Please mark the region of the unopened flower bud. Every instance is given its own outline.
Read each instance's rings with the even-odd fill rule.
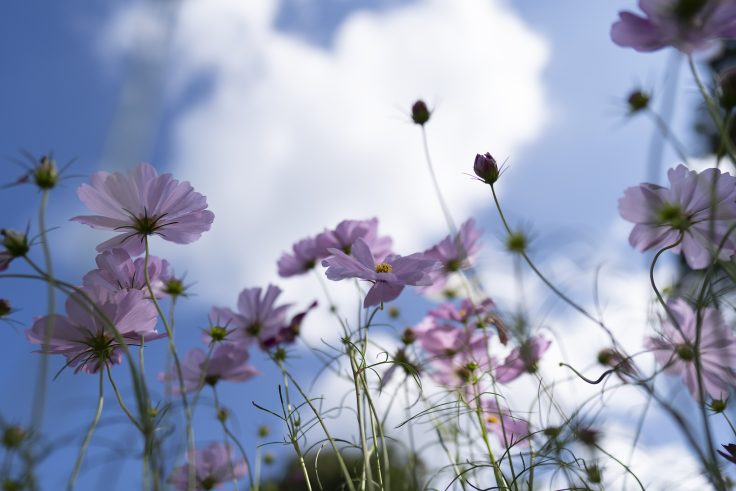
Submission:
[[[228,419],[230,413],[228,409],[227,408],[221,407],[217,412],[217,420],[223,423]]]
[[[174,298],[181,296],[186,296],[186,287],[183,282],[182,278],[177,278],[173,276],[164,281],[164,285],[162,289],[163,293],[167,294]]]
[[[273,464],[275,462],[275,458],[274,455],[269,452],[266,452],[263,456],[263,458],[264,464],[269,465]]]
[[[411,115],[414,123],[420,125],[424,125],[430,118],[431,114],[425,102],[421,100],[417,100],[412,106]]]
[[[40,160],[38,165],[33,170],[33,177],[36,184],[39,188],[45,190],[53,188],[58,183],[59,177],[59,173],[54,161],[54,160],[44,155]]]
[[[486,152],[484,155],[477,154],[474,163],[474,171],[477,176],[487,184],[492,185],[499,179],[500,172],[496,161],[490,153]]]
[[[596,484],[600,483],[602,479],[601,473],[601,469],[596,465],[594,464],[586,468],[586,473],[590,482]]]
[[[726,410],[727,406],[727,401],[722,399],[715,399],[709,404],[709,408],[715,413],[722,413]]]
[[[521,232],[513,232],[508,235],[506,242],[506,246],[509,251],[516,253],[521,254],[526,252],[527,244],[527,240],[526,235]]]
[[[416,335],[413,329],[409,327],[404,330],[404,331],[402,335],[401,340],[405,345],[409,345],[415,342],[416,340]]]
[[[649,94],[641,90],[635,90],[628,96],[627,101],[628,106],[630,114],[634,114],[646,109],[649,105],[651,98]]]
[[[9,300],[5,299],[0,299],[0,318],[2,318],[9,314],[12,310]]]
[[[396,319],[399,317],[400,313],[399,309],[395,306],[391,306],[388,310],[388,316],[392,319]]]
[[[9,449],[13,448],[17,448],[22,442],[25,439],[26,433],[22,427],[16,425],[12,425],[5,428],[2,437],[2,442],[3,446]]]
[[[2,482],[2,491],[22,491],[24,487],[23,483],[19,481],[10,479],[7,479]]]
[[[6,248],[7,253],[13,258],[25,256],[30,249],[30,246],[26,234],[14,230],[2,229],[0,233],[3,237],[2,245]]]
[[[258,429],[258,436],[259,438],[263,438],[267,437],[270,433],[270,428],[266,425],[260,425]]]

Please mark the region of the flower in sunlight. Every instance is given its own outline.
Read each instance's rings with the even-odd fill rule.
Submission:
[[[338,249],[328,249],[333,255],[322,262],[327,269],[325,273],[328,279],[337,281],[348,278],[358,278],[369,281],[372,285],[365,297],[363,304],[365,308],[376,305],[396,299],[407,285],[426,286],[431,283],[429,272],[437,267],[437,261],[418,253],[403,257],[391,254],[382,261],[377,260],[373,255],[369,247],[363,239],[357,239],[353,245],[350,256]]]
[[[479,252],[481,231],[476,228],[474,219],[470,218],[462,224],[457,234],[453,238],[449,235],[437,244],[423,253],[427,257],[438,261],[441,267],[430,272],[431,285],[418,288],[422,292],[431,294],[441,292],[447,284],[449,276],[471,267],[471,260]]]
[[[97,229],[114,230],[120,234],[96,246],[98,252],[121,247],[135,257],[145,250],[144,241],[146,237],[154,234],[174,243],[185,244],[196,241],[205,231],[209,230],[215,215],[208,210],[206,198],[201,194],[194,191],[190,183],[177,181],[171,174],[160,174],[148,163],[141,163],[126,174],[118,173],[98,172],[92,175],[89,182],[81,185],[77,190],[78,198],[97,215],[77,216],[71,219]]]

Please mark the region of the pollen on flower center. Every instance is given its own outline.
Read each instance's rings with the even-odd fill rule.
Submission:
[[[493,415],[487,415],[486,420],[489,424],[497,424],[501,421],[500,420],[497,416]]]
[[[392,267],[389,263],[383,262],[381,262],[375,266],[375,271],[378,273],[391,273],[392,271]]]

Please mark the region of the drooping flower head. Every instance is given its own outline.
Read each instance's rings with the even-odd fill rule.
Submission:
[[[641,52],[655,51],[667,46],[672,46],[687,54],[705,48],[720,38],[736,37],[736,4],[731,0],[639,0],[639,6],[646,15],[642,16],[625,11],[619,13],[620,19],[614,23],[611,29],[612,40],[621,47],[630,47]]]
[[[623,196],[619,201],[619,212],[623,218],[636,224],[628,240],[635,249],[643,251],[674,245],[682,234],[682,241],[670,251],[681,252],[689,266],[694,269],[706,268],[713,259],[713,254],[725,237],[728,230],[736,219],[736,178],[715,168],[708,169],[700,173],[688,170],[684,165],[668,170],[669,188],[647,183],[626,189]],[[726,239],[718,255],[719,259],[726,260],[736,252],[736,239],[732,233]]]
[[[245,381],[261,374],[256,368],[248,363],[249,354],[245,346],[233,344],[219,344],[208,359],[206,353],[200,349],[196,348],[187,353],[181,365],[183,386],[186,393],[197,391],[205,384],[215,386],[220,380],[231,381]],[[170,373],[161,373],[158,379],[168,382],[173,382],[171,389],[174,393],[179,393],[178,377],[175,371]]]
[[[454,237],[448,236],[434,246],[423,253],[426,257],[439,261],[441,267],[429,273],[433,284],[419,289],[425,293],[438,293],[444,289],[451,275],[470,267],[472,258],[476,255],[480,248],[480,241],[481,233],[475,226],[475,220],[470,218],[462,224],[459,231]]]
[[[225,483],[241,479],[246,476],[249,470],[245,461],[239,458],[233,458],[230,446],[216,441],[203,449],[194,450],[194,455],[187,460],[194,461],[196,491],[206,491],[219,488]],[[188,491],[189,467],[192,463],[187,463],[174,469],[168,480],[177,490]]]
[[[43,351],[48,353],[65,355],[68,366],[75,367],[75,372],[95,373],[104,365],[108,366],[121,363],[123,352],[112,328],[97,311],[101,312],[116,329],[127,345],[138,345],[141,341],[148,342],[166,336],[156,332],[157,312],[152,302],[146,299],[140,290],[123,291],[112,295],[103,295],[93,290],[85,290],[88,300],[81,292],[74,293],[69,296],[66,303],[66,316],[54,315],[51,335]],[[27,339],[32,343],[44,345],[47,326],[47,316],[36,318],[31,328],[26,331]],[[95,303],[95,308],[91,305],[89,300]]]
[[[117,248],[105,251],[97,256],[95,260],[98,268],[87,273],[83,278],[83,285],[90,290],[97,290],[104,294],[114,294],[120,291],[141,290],[148,296],[148,290],[145,279],[145,258],[140,257],[133,260],[125,249]],[[148,269],[151,285],[157,297],[162,297],[164,284],[162,279],[167,276],[169,265],[167,261],[155,256],[148,256]]]
[[[720,399],[730,391],[736,384],[736,338],[719,311],[713,308],[705,308],[701,313],[701,329],[699,349],[695,348],[697,320],[696,312],[684,299],[677,299],[668,303],[668,308],[676,323],[668,316],[661,316],[661,336],[645,338],[644,346],[652,351],[658,363],[671,373],[681,375],[692,396],[697,400],[699,396],[697,373],[695,361],[697,356],[700,360],[702,380],[704,393],[715,399]]]
[[[363,304],[365,308],[393,300],[398,297],[406,285],[425,286],[430,284],[429,272],[436,267],[437,262],[418,253],[403,257],[393,254],[386,257],[382,262],[375,259],[369,247],[364,240],[358,239],[354,242],[350,255],[345,254],[342,250],[334,249],[328,249],[333,255],[321,262],[327,269],[325,273],[328,279],[337,281],[348,278],[358,278],[369,281],[373,284],[366,296]]]
[[[159,175],[151,165],[142,163],[126,174],[99,172],[92,175],[88,184],[82,184],[77,191],[78,197],[96,215],[78,216],[71,219],[98,229],[118,231],[118,235],[98,245],[97,252],[119,247],[125,248],[133,257],[144,252],[144,237],[155,234],[169,241],[181,244],[191,243],[199,238],[203,232],[209,230],[215,215],[207,209],[206,197],[194,191],[188,182],[180,182],[168,174]]]
[[[538,368],[538,363],[542,356],[550,346],[551,341],[541,336],[533,336],[528,339],[513,349],[505,359],[503,363],[496,368],[496,380],[501,383],[508,383],[519,377],[524,373],[535,373]]]

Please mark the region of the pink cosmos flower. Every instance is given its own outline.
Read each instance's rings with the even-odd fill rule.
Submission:
[[[194,450],[193,460],[190,455],[189,461],[194,460],[196,484],[196,491],[205,491],[222,487],[224,483],[242,479],[248,472],[247,464],[241,459],[233,459],[231,455],[231,448],[226,444],[215,442],[203,449]],[[177,490],[188,491],[189,462],[174,469],[168,480]]]
[[[213,386],[221,380],[232,381],[245,381],[261,374],[256,368],[247,363],[249,356],[247,349],[242,346],[233,344],[219,344],[208,361],[206,353],[200,349],[196,348],[187,353],[181,366],[184,389],[186,393],[194,392],[200,389],[205,383]],[[159,379],[168,382],[174,382],[170,390],[179,394],[178,377],[176,372],[159,374]]]
[[[695,357],[699,355],[695,350],[696,327],[697,321],[696,312],[684,299],[677,299],[668,303],[670,312],[677,321],[679,329],[668,316],[661,316],[662,331],[658,337],[647,337],[644,342],[646,348],[652,350],[656,360],[668,372],[681,375],[692,396],[697,400],[699,396]],[[725,395],[736,385],[736,340],[730,326],[726,324],[720,312],[713,308],[705,308],[702,312],[699,353],[704,393],[718,400]]]
[[[707,267],[713,259],[713,253],[724,238],[729,228],[736,220],[736,178],[715,168],[708,169],[700,173],[689,171],[684,165],[668,170],[669,188],[647,183],[626,189],[623,196],[619,201],[619,212],[623,218],[636,224],[630,234],[629,241],[632,246],[641,251],[661,248],[675,244],[682,234],[682,242],[670,250],[677,253],[682,252],[688,265],[695,270]],[[718,255],[720,260],[728,260],[736,251],[736,241],[732,234],[726,240]]]
[[[141,257],[133,260],[125,249],[116,248],[105,251],[97,256],[95,260],[98,268],[87,273],[83,278],[83,287],[93,290],[97,290],[101,293],[111,295],[120,291],[135,290],[142,290],[147,296],[148,292],[145,279],[145,259]],[[162,290],[164,286],[163,279],[167,277],[169,265],[167,261],[154,256],[149,256],[148,268],[150,281],[157,298],[164,296]]]
[[[276,306],[276,301],[282,290],[274,285],[269,285],[264,294],[260,287],[245,289],[240,293],[237,305],[238,314],[227,308],[214,307],[211,312],[211,317],[216,320],[217,324],[226,328],[228,332],[227,340],[238,343],[249,344],[256,340],[260,347],[265,350],[279,344],[292,342],[298,333],[303,319],[310,310],[317,306],[315,301],[306,310],[295,315],[291,320],[287,322],[287,312],[291,304]]]
[[[499,442],[507,449],[515,445],[528,445],[529,423],[522,419],[512,416],[507,408],[499,408],[495,398],[491,395],[487,394],[483,396],[482,408],[487,429],[498,438]]]
[[[285,253],[281,256],[277,263],[279,276],[284,277],[289,277],[303,274],[314,268],[318,261],[325,257],[322,253],[322,249],[317,244],[315,237],[309,237],[299,241],[292,246],[293,254]]]
[[[552,342],[541,336],[534,336],[523,342],[520,346],[514,348],[501,365],[496,368],[496,380],[501,383],[508,383],[519,377],[524,373],[533,373],[537,371],[537,364],[543,354],[549,347]]]
[[[123,352],[110,326],[101,319],[99,315],[81,293],[73,293],[68,298],[66,304],[66,316],[54,315],[53,330],[43,352],[65,355],[68,367],[76,367],[75,372],[95,373],[104,365],[108,366],[121,363]],[[127,345],[136,345],[142,341],[147,342],[166,336],[155,331],[157,312],[152,302],[146,299],[140,290],[123,291],[110,295],[103,295],[93,290],[85,290],[86,295],[94,302],[96,306],[116,328]],[[26,337],[32,343],[44,345],[47,317],[36,318],[31,328],[26,331]]]
[[[99,172],[92,175],[88,184],[82,184],[77,191],[78,197],[96,215],[75,217],[71,219],[98,229],[118,231],[122,233],[96,246],[98,252],[118,247],[124,248],[134,257],[144,252],[144,237],[155,234],[169,241],[181,244],[191,243],[199,238],[203,232],[209,230],[215,215],[207,209],[206,198],[193,190],[189,183],[176,180],[169,174],[159,175],[153,167],[145,163],[141,163],[127,174]]]
[[[643,17],[630,12],[619,12],[620,19],[611,27],[611,38],[618,46],[629,47],[641,52],[655,51],[666,46],[672,46],[687,54],[705,48],[719,38],[728,38],[736,36],[736,4],[731,0],[639,0],[639,6],[644,13]]]
[[[403,257],[391,254],[381,261],[375,259],[369,247],[363,239],[357,239],[352,246],[351,255],[347,255],[343,251],[336,249],[328,249],[332,256],[322,261],[323,266],[327,267],[326,274],[327,278],[336,281],[348,278],[359,278],[373,283],[364,300],[364,308],[393,300],[398,297],[406,285],[425,286],[430,284],[429,272],[436,267],[437,262],[418,253]]]
[[[329,249],[338,249],[350,256],[353,245],[357,239],[362,239],[366,244],[377,262],[382,262],[391,251],[392,243],[392,239],[387,236],[378,236],[378,218],[373,218],[369,220],[345,220],[341,222],[332,230],[327,230],[316,237],[317,246],[321,249],[322,258],[330,256]]]
[[[494,360],[488,355],[488,338],[473,326],[466,326],[460,327],[444,322],[439,322],[435,319],[428,316],[412,329],[413,336],[428,356],[429,362],[427,367],[431,377],[438,383],[449,388],[456,389],[466,388],[484,373],[488,372],[494,364]]]
[[[433,294],[442,292],[452,274],[470,267],[472,258],[476,255],[480,248],[480,242],[481,232],[475,226],[475,220],[471,218],[462,224],[458,233],[454,238],[448,235],[440,242],[423,253],[426,257],[434,259],[440,263],[441,267],[431,272],[430,276],[432,281],[431,285],[419,288],[421,292]]]

